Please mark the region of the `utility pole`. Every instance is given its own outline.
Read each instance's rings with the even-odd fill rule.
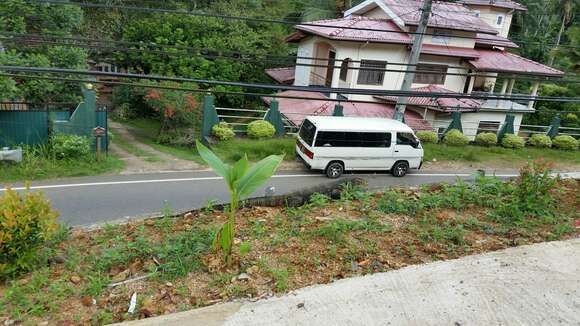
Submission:
[[[409,64],[406,69],[405,76],[401,87],[401,91],[410,91],[414,78],[421,51],[424,34],[426,33],[428,21],[431,14],[432,0],[424,0],[421,11],[422,11],[421,19],[415,35],[410,55]],[[404,96],[399,96],[395,109],[394,117],[393,118],[399,121],[403,121],[404,114],[408,101],[408,97]]]

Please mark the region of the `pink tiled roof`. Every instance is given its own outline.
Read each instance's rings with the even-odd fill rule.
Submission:
[[[516,2],[509,0],[460,0],[457,2],[469,5],[488,6],[508,9],[512,9],[522,11],[527,11],[526,6]]]
[[[489,50],[477,49],[480,55],[479,59],[469,60],[469,64],[479,71],[498,72],[510,72],[519,74],[523,74],[547,76],[562,77],[564,73],[558,70],[523,57],[501,50]]]
[[[294,80],[295,76],[295,67],[286,67],[284,68],[279,68],[267,69],[265,70],[266,74],[276,81],[281,84],[292,84]]]
[[[426,97],[409,97],[408,100],[409,105],[424,107],[440,111],[453,111],[457,110],[464,111],[473,111],[480,107],[484,103],[481,101],[465,98],[448,98]],[[429,85],[424,87],[413,88],[412,91],[421,93],[422,92],[426,92],[453,93],[457,93],[437,85]],[[389,102],[396,103],[399,97],[387,96],[376,96],[376,98]]]
[[[353,41],[364,41],[384,43],[396,43],[409,44],[412,42],[410,37],[405,33],[393,22],[385,19],[376,19],[365,17],[353,17],[349,18],[345,18],[328,20],[324,20],[309,22],[310,24],[330,26],[326,27],[303,25],[296,25],[295,28],[303,32],[322,36],[329,39]],[[293,41],[300,35],[293,34],[286,40]],[[372,29],[371,31],[355,29],[347,29],[352,28]],[[386,32],[372,31],[376,29],[385,31]]]
[[[465,58],[477,58],[479,55],[477,51],[471,48],[467,48],[450,46],[443,46],[428,44],[423,44],[422,47],[421,53],[424,54],[436,55],[445,56],[460,57]]]
[[[460,4],[449,2],[442,2],[434,1],[432,7],[432,14],[429,20],[428,26],[433,27],[486,33],[497,34],[497,31],[471,12],[468,8]],[[393,11],[398,17],[402,19],[405,25],[418,25],[421,15],[422,1],[410,0],[382,0],[389,9]]]
[[[477,32],[475,41],[476,45],[487,45],[504,47],[509,48],[519,48],[519,46],[510,40],[501,36],[497,35],[494,35],[478,33]]]
[[[280,96],[299,97],[303,98],[306,97],[311,99],[277,98],[280,112],[294,125],[299,126],[307,116],[316,115],[332,115],[334,111],[335,102],[328,100],[328,97],[321,93],[298,91],[285,91],[277,94]],[[343,115],[348,116],[366,117],[393,118],[394,106],[389,104],[381,103],[361,103],[341,102],[343,109]],[[408,110],[405,113],[405,122],[414,130],[432,130],[430,124],[426,121],[418,113]],[[265,98],[264,100],[269,103],[272,98]]]

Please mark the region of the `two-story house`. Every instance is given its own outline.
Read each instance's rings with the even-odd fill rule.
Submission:
[[[416,30],[420,20],[422,1],[404,0],[367,0],[345,12],[343,18],[303,23],[295,26],[296,31],[287,38],[288,42],[298,43],[296,67],[267,70],[267,74],[281,83],[302,86],[323,86],[337,88],[376,90],[399,90],[402,84]],[[527,10],[524,6],[509,0],[459,0],[459,2],[434,2],[412,88],[415,92],[434,92],[468,94],[483,92],[495,95],[512,94],[517,78],[538,79],[559,78],[564,74],[560,71],[509,52],[518,46],[507,38],[514,12]],[[520,126],[523,114],[534,111],[534,102],[518,103],[513,101],[492,99],[485,100],[436,97],[410,97],[404,119],[412,128],[441,130],[449,124],[451,112],[461,110],[465,134],[474,137],[477,132],[497,130],[508,112],[514,112],[516,129]],[[329,94],[295,91],[287,91],[280,94],[292,97],[308,97],[312,100],[280,98],[280,110],[294,125],[299,125],[306,115],[319,114],[332,114],[334,103],[328,99],[343,99],[344,114],[392,118],[397,97],[360,94]],[[539,84],[536,80],[530,90],[530,95],[536,95]]]

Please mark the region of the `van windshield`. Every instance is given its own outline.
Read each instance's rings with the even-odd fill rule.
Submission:
[[[307,119],[305,119],[302,124],[299,134],[300,138],[309,146],[312,146],[313,144],[314,137],[316,132],[316,127],[312,122]]]

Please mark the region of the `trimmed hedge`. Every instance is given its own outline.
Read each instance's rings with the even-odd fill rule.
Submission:
[[[561,136],[556,136],[552,141],[553,146],[559,149],[566,150],[574,150],[578,149],[579,145],[579,142],[571,136],[567,135],[559,135]]]
[[[212,129],[212,134],[221,141],[226,141],[231,139],[234,138],[235,134],[233,130],[228,123],[224,122],[220,122],[219,124],[213,126]]]
[[[502,146],[506,148],[520,149],[525,147],[525,143],[524,139],[516,135],[512,134],[506,134],[502,140]]]
[[[438,137],[437,133],[430,131],[418,131],[416,134],[416,135],[422,143],[437,143],[438,141]]]
[[[477,134],[475,138],[475,143],[478,145],[487,147],[494,146],[497,144],[498,138],[497,140],[497,135],[494,133],[489,132],[485,132],[483,133]]]
[[[532,146],[540,148],[548,148],[552,147],[552,141],[550,137],[546,135],[540,134],[534,134],[529,140],[529,144]]]
[[[444,135],[443,139],[443,143],[452,146],[464,146],[468,144],[469,140],[467,136],[466,136],[460,131],[456,129],[452,129]]]
[[[263,120],[258,120],[250,123],[247,128],[247,133],[249,137],[258,139],[263,138],[272,138],[275,133],[275,128],[272,124],[267,121]]]

